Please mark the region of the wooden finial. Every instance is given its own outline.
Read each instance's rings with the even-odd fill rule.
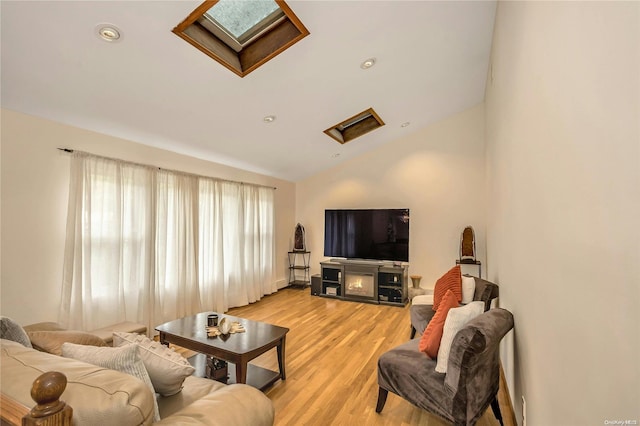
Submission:
[[[42,424],[63,425],[71,424],[72,409],[59,399],[66,388],[67,382],[67,378],[63,373],[52,371],[41,374],[34,382],[31,391],[31,397],[37,404],[22,421],[22,425],[38,425]]]

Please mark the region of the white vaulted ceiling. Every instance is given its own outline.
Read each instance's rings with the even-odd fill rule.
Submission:
[[[201,3],[185,1],[0,1],[1,6],[1,107],[149,145],[293,181],[300,180],[483,101],[496,5],[495,1],[288,1],[289,5],[311,34],[242,79],[170,32]],[[341,146],[322,131],[372,106],[387,125]],[[101,23],[114,23],[123,33],[122,40],[110,44],[95,36],[95,27]],[[374,67],[367,70],[360,69],[361,62],[371,57],[378,59]],[[273,114],[277,119],[268,125],[262,119]]]

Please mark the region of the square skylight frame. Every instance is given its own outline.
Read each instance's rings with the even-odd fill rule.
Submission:
[[[174,33],[242,78],[310,34],[307,29],[283,0],[274,0],[284,15],[265,25],[261,20],[262,27],[246,40],[237,40],[230,32],[223,29],[218,31],[212,30],[213,22],[211,25],[203,24],[203,20],[211,21],[211,19],[203,16],[220,0],[206,0],[199,6],[186,18],[173,29]],[[229,32],[226,37],[219,32]]]

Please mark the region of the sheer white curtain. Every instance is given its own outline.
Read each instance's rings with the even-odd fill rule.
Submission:
[[[229,308],[257,301],[264,295],[277,291],[275,279],[274,198],[273,189],[174,172],[75,152],[72,158],[60,321],[67,326],[80,329],[92,329],[127,320],[141,322],[151,330],[160,323],[205,310],[224,312]]]
[[[203,304],[208,310],[223,312],[232,307],[245,305],[257,301],[264,295],[277,291],[275,275],[275,244],[274,191],[270,188],[240,185],[234,183],[200,179],[200,221],[201,227],[200,256],[201,262],[199,271]]]
[[[274,202],[274,192],[271,188],[244,186],[245,192],[243,199],[248,205],[244,207],[245,219],[245,249],[246,259],[250,258],[251,262],[245,261],[244,268],[253,274],[253,294],[249,296],[249,303],[260,299],[262,295],[277,292],[275,273],[275,219],[273,206]],[[247,256],[250,251],[252,256]]]
[[[83,155],[75,155],[71,163],[67,227],[60,322],[74,328],[92,329],[128,319],[138,319],[138,312],[144,301],[140,297],[140,289],[151,286],[152,273],[151,260],[153,254],[149,235],[153,218],[151,208],[151,189],[152,175],[148,169],[129,166],[121,162]]]
[[[223,239],[224,229],[222,221],[222,202],[221,182],[202,179],[200,183],[200,209],[199,222],[202,227],[199,243],[199,265],[200,291],[203,306],[208,310],[219,312],[225,312],[229,307],[227,298],[228,290],[228,283],[225,279],[225,266],[223,252],[230,252],[231,248],[224,249]]]
[[[155,308],[154,318],[166,318],[175,319],[201,311],[201,304],[198,281],[198,180],[195,176],[181,175],[165,171],[158,171],[156,175],[155,232],[155,284],[147,296],[153,301]]]

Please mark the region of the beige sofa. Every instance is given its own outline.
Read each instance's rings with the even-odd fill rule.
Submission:
[[[73,425],[103,425],[204,425],[227,426],[242,425],[253,426],[272,425],[274,421],[274,408],[271,401],[260,391],[247,385],[239,384],[226,385],[212,380],[191,376],[185,379],[182,391],[172,396],[157,398],[161,421],[153,424],[154,394],[143,382],[127,374],[29,348],[10,340],[0,339],[1,392],[29,408],[35,404],[30,396],[31,384],[41,374],[48,371],[59,371],[66,375],[68,382],[61,399],[73,408]]]

